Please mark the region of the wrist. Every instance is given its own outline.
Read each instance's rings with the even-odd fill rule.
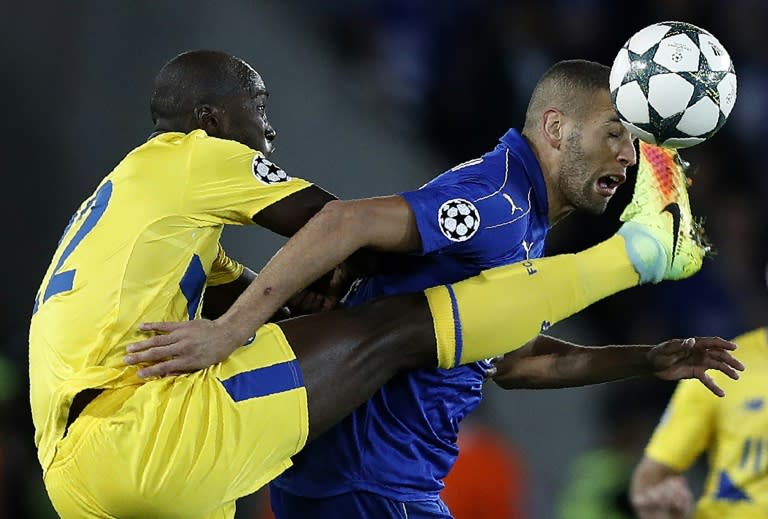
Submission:
[[[216,325],[223,333],[227,339],[227,343],[231,351],[246,343],[254,334],[255,327],[251,326],[239,319],[228,311],[224,314],[214,321]]]
[[[646,345],[642,346],[637,346],[642,352],[642,362],[640,369],[644,375],[648,375],[655,376],[657,371],[658,371],[662,368],[657,367],[655,347],[650,345]]]

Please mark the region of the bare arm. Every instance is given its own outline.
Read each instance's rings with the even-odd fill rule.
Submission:
[[[203,318],[211,319],[215,319],[223,314],[245,290],[256,277],[255,273],[245,266],[241,275],[232,282],[219,285],[211,286],[206,287],[201,314]]]
[[[398,196],[349,201],[330,201],[278,251],[267,264],[256,279],[224,315],[217,320],[229,331],[233,348],[252,335],[254,329],[264,323],[291,296],[333,268],[359,249],[366,247],[395,252],[411,252],[420,248],[420,239],[412,210],[402,197]]]
[[[289,196],[263,209],[251,218],[255,223],[276,233],[290,238],[329,202],[337,198],[316,185],[312,185]],[[348,271],[356,275],[367,275],[379,271],[381,265],[386,263],[388,255],[381,252],[367,249],[362,249],[354,253],[345,263]]]
[[[630,500],[635,511],[640,519],[682,519],[688,517],[693,506],[693,497],[686,480],[680,473],[671,468],[648,457],[643,457],[633,474],[630,487]]]
[[[332,194],[315,185],[311,185],[306,188],[296,192],[273,204],[263,209],[251,218],[255,223],[280,235],[288,237],[292,236],[302,227],[329,202],[337,198]]]
[[[202,317],[208,319],[214,319],[219,317],[225,313],[235,301],[257,276],[255,272],[244,266],[242,274],[236,279],[229,283],[206,287],[205,296],[201,313]],[[270,319],[270,321],[277,321],[291,317],[292,311],[286,306],[280,308]]]
[[[655,346],[643,345],[592,347],[580,346],[548,336],[540,335],[523,347],[506,355],[496,363],[496,372],[492,379],[504,389],[529,388],[558,388],[579,386],[611,381],[635,376],[654,375],[666,380],[678,380],[684,378],[697,378],[714,393],[721,397],[724,393],[704,371],[708,369],[717,369],[734,379],[738,379],[738,371],[743,369],[743,365],[728,352],[735,349],[736,345],[719,338],[698,338],[667,341]]]
[[[647,357],[653,346],[621,346],[589,347],[576,345],[550,336],[540,335],[522,348],[507,354],[496,363],[497,372],[493,380],[501,387],[507,389],[529,388],[527,389],[575,387],[653,373]]]
[[[226,358],[241,345],[293,295],[336,266],[353,253],[364,247],[391,252],[412,252],[420,249],[421,241],[414,215],[408,203],[399,195],[377,198],[348,201],[330,201],[276,253],[257,277],[222,316],[213,321],[202,319],[177,323],[144,323],[142,331],[164,333],[128,346],[127,364],[156,363],[139,371],[141,377],[157,376],[200,369]]]

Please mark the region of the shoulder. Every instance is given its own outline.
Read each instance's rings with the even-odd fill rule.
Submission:
[[[445,181],[452,181],[475,179],[487,184],[496,184],[508,174],[509,162],[511,155],[507,146],[500,142],[493,150],[486,153],[479,157],[461,163],[454,166],[442,174],[438,179]]]
[[[217,159],[241,155],[260,155],[262,154],[237,141],[209,136],[204,130],[195,130],[185,135],[184,139],[187,146],[195,153],[198,158],[203,158],[207,157]]]

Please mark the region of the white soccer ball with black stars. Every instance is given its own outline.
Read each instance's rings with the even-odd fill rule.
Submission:
[[[480,220],[479,213],[476,208],[470,201],[463,199],[451,199],[442,204],[438,211],[438,223],[442,234],[452,241],[460,242],[465,241],[472,237],[479,228]]]
[[[634,34],[620,50],[613,63],[610,74],[610,90],[612,100],[621,120],[633,135],[649,143],[672,148],[683,148],[692,146],[708,139],[721,128],[732,111],[737,96],[737,80],[732,61],[724,46],[709,32],[689,23],[670,21],[648,26]]]

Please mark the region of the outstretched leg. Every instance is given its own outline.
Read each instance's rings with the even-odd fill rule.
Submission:
[[[494,269],[459,283],[429,289],[423,294],[390,297],[361,307],[286,321],[280,325],[298,359],[308,394],[311,438],[343,418],[399,370],[417,367],[451,367],[503,354],[521,347],[543,330],[607,296],[642,283],[686,278],[699,270],[707,248],[701,242],[689,206],[685,165],[673,151],[641,143],[639,171],[633,199],[622,217],[625,223],[616,236],[581,253],[532,260]]]
[[[384,383],[401,370],[420,367],[435,367],[437,363],[435,336],[429,307],[424,293],[416,293],[377,300],[359,307],[306,316],[283,321],[279,325],[298,360],[307,393],[309,412],[309,441],[338,422],[371,397]]]
[[[584,252],[524,262],[492,270],[455,284],[429,289],[424,293],[388,297],[354,308],[290,319],[279,324],[299,363],[308,397],[310,440],[345,417],[399,371],[419,367],[451,367],[503,354],[519,348],[540,333],[543,323],[555,323],[607,296],[638,284],[639,277],[627,256],[623,238],[617,236]]]

